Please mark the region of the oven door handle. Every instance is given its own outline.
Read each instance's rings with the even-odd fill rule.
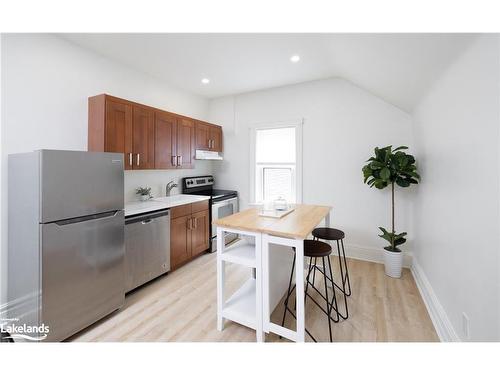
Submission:
[[[239,198],[232,198],[230,199],[218,202],[216,202],[212,204],[212,208],[216,209],[221,207],[230,205],[234,205],[237,203],[237,199]]]

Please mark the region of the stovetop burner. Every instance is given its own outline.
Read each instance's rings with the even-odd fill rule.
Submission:
[[[191,177],[183,178],[182,183],[182,192],[185,194],[192,194],[199,195],[210,196],[213,202],[214,201],[222,200],[238,196],[237,195],[237,191],[229,190],[215,189],[213,188],[214,180],[213,176],[201,176],[199,177]]]

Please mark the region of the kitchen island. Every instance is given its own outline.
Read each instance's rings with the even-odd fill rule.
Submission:
[[[305,338],[304,284],[304,262],[297,261],[295,265],[297,330],[293,331],[270,321],[270,315],[286,291],[293,253],[285,249],[295,248],[297,259],[303,259],[304,255],[303,240],[307,238],[314,228],[325,219],[325,226],[329,226],[331,207],[298,204],[292,212],[281,218],[264,217],[259,215],[259,208],[251,208],[215,221],[217,229],[217,328],[221,331],[224,326],[224,320],[228,319],[256,330],[256,341],[264,341],[264,333],[272,332],[296,342],[303,342]],[[224,292],[226,262],[239,264],[255,269],[255,276],[248,279],[238,291],[226,300]],[[222,240],[224,232],[236,233],[245,238],[227,247]]]

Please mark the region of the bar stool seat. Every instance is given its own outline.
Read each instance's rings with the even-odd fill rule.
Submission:
[[[322,239],[335,241],[342,240],[345,238],[345,233],[342,231],[338,229],[325,227],[322,227],[314,229],[312,233],[313,237],[321,238]]]
[[[321,241],[311,240],[304,240],[304,256],[316,258],[317,257],[324,257],[328,256],[332,253],[332,249],[330,245],[326,243]]]
[[[336,287],[344,294],[345,312],[344,314],[339,314],[343,319],[347,319],[348,317],[347,297],[351,295],[351,287],[344,246],[343,241],[345,237],[345,233],[341,230],[335,228],[325,227],[314,228],[312,234],[314,239],[320,239],[328,241],[336,241],[337,245],[337,252],[339,261],[341,281],[341,287],[331,280],[335,288]]]

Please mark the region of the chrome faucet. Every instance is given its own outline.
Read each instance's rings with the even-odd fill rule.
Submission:
[[[172,189],[178,186],[174,181],[170,181],[166,186],[166,196],[170,196],[170,193]]]

